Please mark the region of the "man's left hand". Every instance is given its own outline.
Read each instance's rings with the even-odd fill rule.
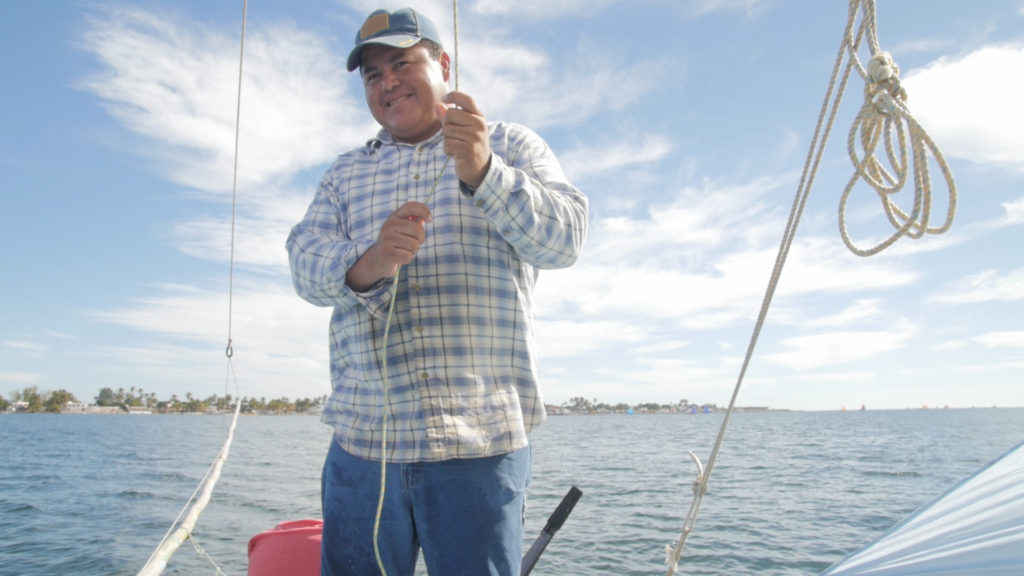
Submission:
[[[443,123],[444,147],[445,152],[453,157],[455,162],[455,171],[460,181],[474,189],[480,186],[489,168],[491,152],[485,117],[480,111],[474,99],[465,93],[454,91],[447,94],[442,101],[455,107],[449,108],[439,107],[438,111]]]

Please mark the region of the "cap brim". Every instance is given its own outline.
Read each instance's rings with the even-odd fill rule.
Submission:
[[[361,65],[361,51],[368,45],[373,44],[377,44],[400,48],[408,48],[415,45],[421,41],[421,37],[408,34],[397,34],[395,35],[372,37],[362,42],[351,51],[348,57],[347,64],[347,68],[349,72],[353,71]]]

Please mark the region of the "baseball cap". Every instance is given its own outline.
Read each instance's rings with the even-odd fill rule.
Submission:
[[[380,44],[402,48],[408,48],[425,39],[442,45],[437,29],[430,20],[410,8],[404,8],[391,12],[382,9],[372,12],[357,33],[355,40],[355,46],[348,56],[347,67],[350,72],[360,66],[362,49],[369,44]]]

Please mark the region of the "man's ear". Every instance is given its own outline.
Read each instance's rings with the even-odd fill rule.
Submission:
[[[439,59],[439,62],[441,66],[444,80],[447,84],[450,80],[451,66],[451,61],[449,56],[447,52],[442,52]]]

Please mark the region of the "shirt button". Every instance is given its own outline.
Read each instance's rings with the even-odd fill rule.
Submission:
[[[412,285],[412,289],[417,292],[421,290],[421,285],[417,283]]]
[[[425,372],[421,372],[420,375],[421,379],[425,380],[429,377],[428,373],[424,371]]]
[[[415,329],[417,333],[422,334],[424,331],[424,327],[422,326],[417,326]]]
[[[475,203],[477,207],[482,207],[484,203],[483,200],[479,200],[479,198]]]
[[[417,173],[418,174],[414,174],[413,179],[417,181],[420,179],[420,175]]]

